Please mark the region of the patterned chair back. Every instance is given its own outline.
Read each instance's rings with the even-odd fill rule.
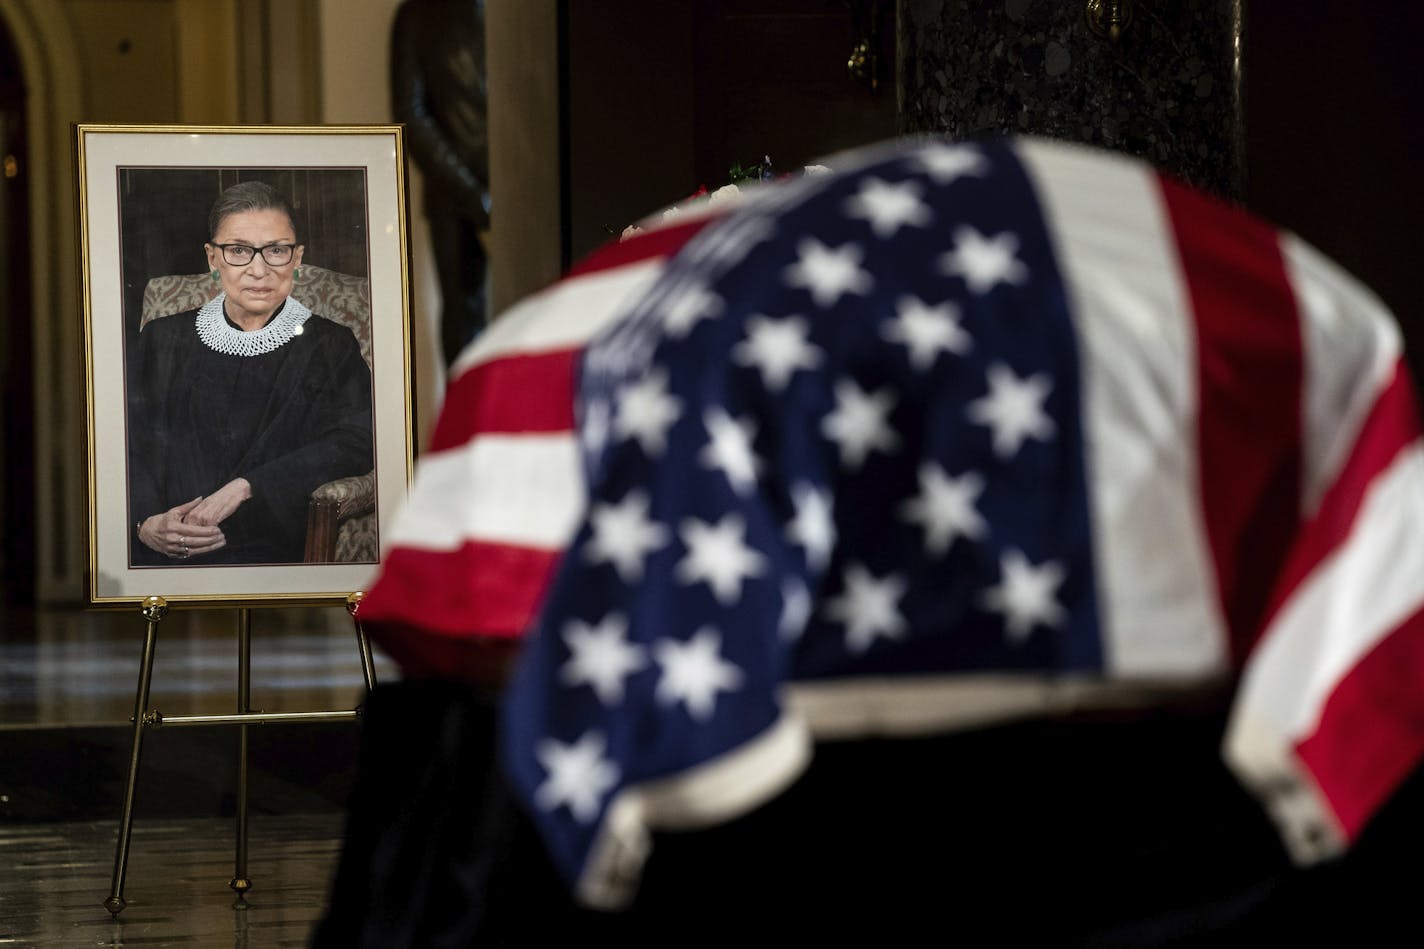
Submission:
[[[294,281],[292,296],[310,308],[313,313],[346,326],[356,336],[367,364],[371,365],[371,301],[369,280],[311,265],[303,265]],[[166,275],[149,279],[144,292],[139,330],[155,319],[196,309],[217,295],[222,287],[206,273]]]

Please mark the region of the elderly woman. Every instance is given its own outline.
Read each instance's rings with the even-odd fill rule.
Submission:
[[[350,330],[316,315],[290,294],[304,254],[288,201],[270,186],[253,180],[230,187],[221,194],[209,214],[206,257],[221,293],[197,310],[153,321],[142,331],[129,371],[130,512],[135,528],[131,551],[134,565],[297,563],[303,559],[306,501],[314,488],[329,480],[372,470],[371,373]]]

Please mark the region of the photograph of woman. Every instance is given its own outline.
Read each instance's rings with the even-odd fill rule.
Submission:
[[[197,309],[151,320],[138,331],[131,317],[127,388],[128,460],[131,566],[295,563],[303,561],[307,502],[314,488],[336,478],[368,474],[373,468],[372,381],[370,369],[351,330],[313,311],[294,291],[307,249],[290,199],[263,180],[245,180],[221,190],[208,215],[204,250],[211,284],[221,292]],[[184,252],[196,258],[192,241]]]

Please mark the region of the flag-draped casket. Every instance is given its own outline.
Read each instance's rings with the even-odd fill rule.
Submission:
[[[1271,813],[1292,853],[1305,863],[1344,848],[1417,764],[1424,745],[1424,457],[1397,328],[1372,295],[1303,242],[1123,158],[1042,141],[903,142],[838,157],[831,172],[763,186],[732,207],[695,209],[593,255],[563,280],[501,317],[457,363],[435,434],[361,617],[412,675],[477,676],[493,642],[523,641],[505,702],[504,767],[560,870],[589,905],[618,906],[632,896],[652,828],[715,824],[776,796],[804,767],[818,738],[926,734],[1101,703],[1146,702],[1175,688],[1235,683],[1225,759]]]

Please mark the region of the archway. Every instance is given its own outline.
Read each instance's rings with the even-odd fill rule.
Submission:
[[[80,71],[66,8],[49,0],[0,0],[6,74],[22,85],[23,142],[15,146],[11,194],[24,201],[28,214],[21,220],[6,214],[8,272],[4,297],[1,337],[14,367],[22,367],[25,382],[7,373],[5,392],[0,395],[5,412],[17,413],[14,424],[28,429],[32,446],[28,463],[9,457],[9,443],[3,445],[8,479],[18,473],[27,481],[27,491],[5,483],[0,518],[12,513],[33,523],[31,536],[0,542],[0,570],[24,569],[23,597],[46,602],[78,599],[86,557],[82,499],[85,497],[82,326],[79,320],[73,177],[72,177],[73,124],[82,118]],[[5,294],[15,280],[27,283],[26,302],[21,310]],[[10,593],[10,582],[0,584],[0,592]]]
[[[8,604],[32,602],[35,584],[34,425],[30,227],[28,180],[26,89],[18,55],[4,22],[0,20],[0,312],[10,315],[0,323],[0,472],[0,594]]]

